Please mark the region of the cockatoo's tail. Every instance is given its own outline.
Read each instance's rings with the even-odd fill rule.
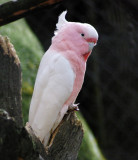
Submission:
[[[44,55],[41,61],[38,72],[36,80],[29,113],[29,122],[35,133],[40,139],[44,143],[45,147],[48,143],[50,135],[59,124],[65,114],[70,107],[75,105],[74,103],[81,88],[83,83],[86,66],[86,62],[93,48],[96,44],[98,39],[98,34],[96,30],[91,25],[84,23],[69,22],[65,19],[66,11],[60,15],[59,20],[56,26],[57,30],[55,31],[55,35],[52,39],[52,44]]]

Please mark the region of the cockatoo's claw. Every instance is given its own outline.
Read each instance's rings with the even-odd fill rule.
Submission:
[[[71,104],[68,109],[70,111],[79,111],[79,106],[78,108],[79,103],[77,104]]]

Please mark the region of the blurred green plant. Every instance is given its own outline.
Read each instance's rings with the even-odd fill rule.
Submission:
[[[41,46],[41,45],[25,21],[25,20],[22,19],[15,22],[9,24],[2,27],[0,27],[0,34],[4,35],[2,36],[7,36],[9,37],[11,42],[14,46],[21,62],[22,74],[22,104],[24,121],[25,123],[28,119],[28,111],[31,97],[33,92],[33,88],[37,71],[40,61],[41,58],[44,52]]]
[[[11,0],[0,0],[0,4],[2,4],[10,1]]]
[[[77,116],[81,121],[83,126],[84,132],[84,136],[81,147],[79,152],[78,159],[79,160],[106,160],[102,154],[99,148],[96,140],[92,132],[87,124],[85,120],[81,114],[81,112],[80,114],[78,111]]]
[[[30,100],[33,92],[33,88],[37,71],[40,61],[41,58],[44,52],[42,47],[41,45],[27,24],[24,19],[22,19],[4,26],[0,28],[0,32],[3,36],[7,36],[9,37],[11,42],[14,46],[21,62],[22,72],[22,107],[23,111],[24,123],[28,121],[28,115]],[[87,124],[82,116],[79,113],[77,114],[83,124],[84,132],[84,136],[82,144],[80,150],[78,158],[78,160],[105,160],[101,153],[96,141],[96,140],[93,135]]]

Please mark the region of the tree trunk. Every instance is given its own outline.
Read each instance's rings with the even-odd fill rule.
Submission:
[[[20,62],[17,56],[12,44],[9,42],[8,38],[4,38],[0,35],[0,159],[3,160],[39,160],[43,158],[45,160],[76,160],[83,136],[83,132],[81,122],[77,118],[74,112],[70,112],[66,114],[62,121],[51,137],[49,145],[45,148],[38,138],[34,135],[33,131],[27,123],[26,127],[23,127],[22,117],[21,102],[21,73]]]
[[[0,108],[3,109],[8,112],[10,117],[14,117],[18,125],[22,126],[23,124],[22,118],[21,103],[21,71],[20,62],[17,56],[13,46],[9,41],[9,40],[6,36],[4,39],[1,35],[0,37]]]

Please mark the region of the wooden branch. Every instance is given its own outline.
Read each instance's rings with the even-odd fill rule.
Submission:
[[[0,6],[0,26],[1,26],[14,21],[18,19],[22,18],[31,13],[37,10],[39,10],[47,6],[47,7],[58,3],[62,1],[63,0],[13,0],[15,1],[10,1],[1,5]]]
[[[37,149],[40,154],[44,159],[53,160],[76,160],[77,158],[79,149],[82,141],[83,135],[83,131],[81,122],[78,120],[74,112],[69,112],[71,113],[66,114],[59,126],[53,134],[50,141],[49,146],[46,147],[46,151],[43,147],[43,146],[36,136],[34,134],[32,130],[28,124],[27,123],[26,128],[28,132],[31,136],[34,143],[35,144],[38,146]]]
[[[44,146],[36,136],[35,136],[33,131],[29,125],[23,127],[22,123],[21,100],[21,72],[20,63],[12,44],[9,42],[8,38],[4,38],[0,35],[0,160],[14,159],[21,160],[43,160],[41,159],[48,160],[76,160],[83,136],[83,132],[81,122],[77,118],[74,112],[67,113],[58,127],[52,135],[48,146],[45,149]]]

